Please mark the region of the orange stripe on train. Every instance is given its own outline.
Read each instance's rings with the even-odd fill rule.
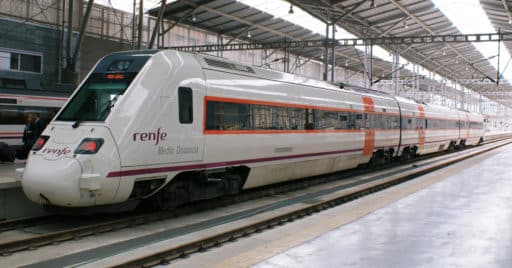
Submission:
[[[422,126],[418,128],[418,146],[421,148],[423,148],[425,143],[425,136],[426,136],[424,127]],[[425,115],[424,108],[422,105],[418,105],[418,110],[420,119],[421,118],[425,118]]]

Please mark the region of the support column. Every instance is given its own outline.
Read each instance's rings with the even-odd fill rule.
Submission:
[[[371,88],[373,85],[373,45],[370,43],[365,43],[365,50],[363,62],[364,68],[364,74],[366,74],[366,76],[363,81],[364,87]]]
[[[137,0],[133,0],[132,21],[132,50],[135,50],[136,48],[136,30],[137,32],[136,13],[137,11],[136,6]],[[101,20],[102,26],[104,22],[104,8],[102,8],[102,12],[101,17],[102,15],[102,22]],[[103,26],[102,28],[102,30],[101,32],[103,38]]]
[[[69,0],[71,1],[68,1],[68,7],[67,30],[66,49],[66,57],[67,67],[71,64],[72,54],[72,34],[73,14],[73,0]]]
[[[454,82],[452,82],[452,87],[455,93],[454,96],[454,103],[453,107],[456,108],[458,107],[458,97],[457,84]]]
[[[501,28],[498,28],[498,34],[499,36],[498,41],[498,45],[497,66],[496,83],[496,88],[497,92],[499,90],[500,80],[500,66],[501,46]]]
[[[160,27],[163,16],[164,11],[166,3],[166,0],[162,0],[161,3],[157,18],[150,40],[148,47],[150,49],[154,48],[155,40],[159,35],[160,31]],[[158,40],[157,43],[158,45]]]
[[[286,45],[287,43],[286,36],[284,39],[284,54],[283,67],[283,71],[287,73],[289,73],[289,65],[290,57],[289,50]]]
[[[478,111],[481,115],[483,112],[482,104],[483,100],[482,98],[482,94],[480,91],[479,93],[479,107]]]
[[[400,61],[400,55],[398,49],[393,53],[392,77],[393,83],[393,89],[395,97],[400,95],[400,84],[399,86],[400,80],[400,65],[399,67]]]
[[[82,19],[78,40],[75,47],[69,68],[70,71],[75,71],[76,63],[79,57],[80,48],[83,41],[90,15],[94,2],[94,0],[89,0],[86,10],[85,14]]]
[[[446,106],[446,79],[444,78],[442,78],[441,83],[441,98],[442,96],[441,102],[443,106]]]
[[[336,56],[335,53],[335,37],[336,27],[334,23],[332,26],[332,40],[331,59],[331,82],[334,83],[335,77]]]
[[[142,42],[143,24],[143,17],[144,13],[143,8],[143,0],[140,0],[139,5],[139,15],[138,36],[137,45],[137,49],[140,50],[142,49]],[[149,24],[148,25],[149,27]]]
[[[221,39],[222,41],[222,37],[221,34],[217,34],[216,39],[216,41],[217,45],[221,45],[222,44]],[[216,56],[219,57],[221,56],[221,51],[217,50],[216,52]]]
[[[433,74],[430,70],[429,72],[429,79],[427,91],[427,102],[432,102],[432,98],[434,93],[434,89],[433,78],[434,80]]]
[[[323,80],[326,81],[327,81],[328,73],[328,49],[329,31],[329,24],[326,24],[326,30],[325,43],[325,47],[324,64],[324,69]]]

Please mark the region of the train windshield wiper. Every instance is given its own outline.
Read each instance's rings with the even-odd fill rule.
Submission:
[[[76,128],[80,125],[81,121],[82,120],[77,120],[72,124],[72,128]]]
[[[110,113],[111,110],[114,106],[118,99],[119,95],[115,95],[111,100],[107,101],[101,109],[100,108],[99,117],[97,117],[101,120],[104,120],[106,116]]]

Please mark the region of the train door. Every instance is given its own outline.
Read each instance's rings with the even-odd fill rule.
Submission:
[[[203,103],[204,95],[202,90],[193,89],[192,86],[180,86],[177,90],[174,104],[177,110],[177,117],[175,129],[169,135],[173,137],[168,140],[172,140],[172,146],[163,149],[169,151],[165,152],[172,155],[171,162],[178,162],[201,161],[203,158],[204,141],[202,133],[203,118]]]

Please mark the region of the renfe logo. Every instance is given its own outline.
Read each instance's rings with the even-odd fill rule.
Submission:
[[[156,132],[138,132],[133,134],[133,141],[137,142],[138,141],[144,141],[142,142],[149,141],[155,141],[154,145],[158,145],[160,141],[165,141],[167,136],[167,132],[163,131],[161,131],[161,128],[158,128]]]
[[[44,154],[48,154],[55,155],[58,157],[62,156],[63,155],[69,154],[72,151],[67,147],[63,148],[46,148],[41,151]]]

